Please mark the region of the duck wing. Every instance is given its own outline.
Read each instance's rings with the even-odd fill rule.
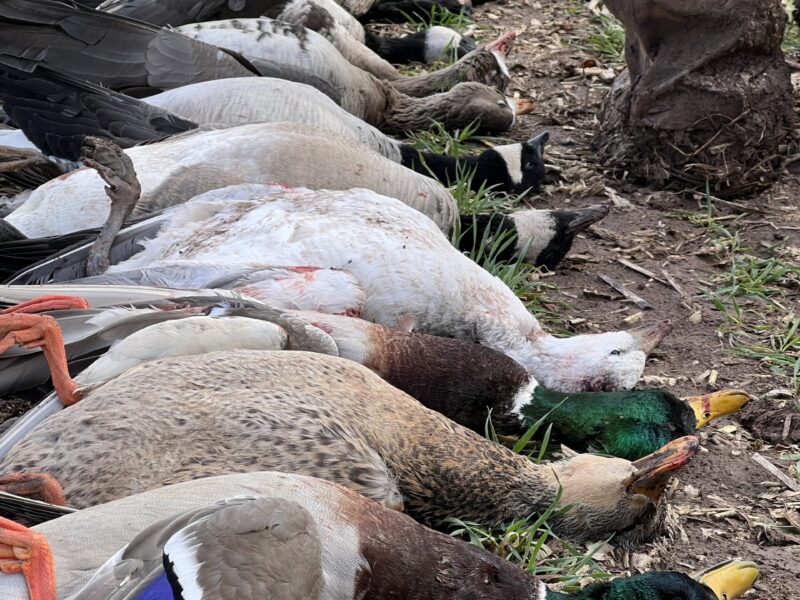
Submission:
[[[1,0],[0,5],[0,36],[4,40],[0,52],[0,63],[28,71],[37,66],[44,66],[60,73],[102,84],[113,89],[142,93],[158,91],[202,80],[256,75],[256,70],[238,55],[188,38],[174,31],[157,27],[138,21],[86,8],[70,2],[53,0]]]
[[[198,128],[196,123],[144,102],[42,67],[30,72],[0,65],[0,99],[6,112],[31,141],[45,154],[73,161],[79,161],[86,136],[96,136],[110,139],[123,149],[140,143],[157,141],[169,136]]]
[[[139,598],[143,594],[180,586],[185,596],[199,599],[242,600],[261,598],[318,598],[324,584],[321,543],[314,517],[297,502],[280,498],[239,497],[220,501],[211,506],[185,512],[158,522],[145,529],[100,568],[89,583],[76,596],[76,600],[118,600]]]

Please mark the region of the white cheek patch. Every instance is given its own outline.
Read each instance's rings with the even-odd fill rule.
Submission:
[[[520,420],[522,420],[521,409],[530,404],[533,394],[539,385],[537,381],[532,377],[531,377],[529,382],[524,385],[513,397],[513,403],[511,411],[513,414],[517,415]]]
[[[432,64],[441,59],[446,51],[457,49],[461,43],[462,39],[461,35],[454,31],[443,27],[433,27],[428,30],[425,39],[425,60],[427,64]]]
[[[493,149],[502,157],[506,165],[510,179],[514,184],[521,184],[523,177],[521,160],[522,144],[514,144],[510,145],[496,146]]]

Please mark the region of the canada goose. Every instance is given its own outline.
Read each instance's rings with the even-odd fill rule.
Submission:
[[[652,573],[600,583],[573,594],[554,593],[520,569],[482,549],[425,528],[403,514],[385,508],[335,484],[318,479],[272,471],[206,478],[153,490],[63,516],[28,530],[16,529],[21,535],[15,546],[49,547],[51,566],[35,551],[27,586],[50,582],[53,597],[33,597],[19,575],[0,575],[0,592],[5,600],[73,600],[89,593],[106,598],[111,591],[130,594],[130,588],[161,585],[157,576],[162,564],[181,574],[194,564],[192,555],[177,550],[179,540],[190,536],[204,554],[223,548],[227,560],[207,562],[201,569],[221,572],[219,577],[202,577],[201,598],[227,598],[230,591],[238,598],[256,587],[255,580],[266,586],[277,577],[282,581],[281,595],[300,588],[304,600],[328,597],[377,600],[396,595],[405,598],[440,598],[469,592],[480,598],[534,598],[546,600],[611,600],[615,595],[633,600],[669,600],[713,600],[736,597],[747,589],[759,574],[754,562],[730,562],[708,569],[692,578],[676,573]],[[321,579],[319,595],[301,588]],[[23,498],[6,498],[10,506],[31,505]],[[229,587],[217,589],[215,581],[225,581]],[[398,565],[403,565],[403,577],[395,577]],[[292,536],[275,535],[287,527]],[[185,580],[175,595],[191,585]],[[268,515],[269,529],[259,526]],[[290,576],[301,565],[303,572]],[[361,571],[353,565],[367,565]]]
[[[241,185],[206,193],[135,226],[156,236],[143,244],[145,250],[109,268],[108,275],[171,263],[160,275],[161,285],[172,287],[170,272],[182,286],[199,287],[180,275],[182,261],[192,260],[241,267],[250,265],[303,266],[344,269],[354,275],[367,295],[362,318],[395,327],[399,320],[411,321],[416,331],[474,339],[519,361],[543,386],[563,392],[630,388],[640,379],[647,353],[670,331],[667,322],[638,330],[557,338],[547,334],[510,289],[455,249],[432,221],[398,201],[362,189],[345,192],[319,191],[252,185]],[[81,277],[78,267],[86,250],[80,249],[38,267],[17,282],[48,281],[64,268],[74,277]]]
[[[556,502],[573,508],[550,522],[560,534],[574,540],[594,540],[618,532],[617,543],[630,546],[652,538],[660,528],[663,512],[662,494],[671,476],[697,452],[697,438],[681,438],[635,463],[585,454],[553,465],[539,465],[489,441],[430,410],[355,362],[321,354],[240,350],[158,360],[142,364],[88,392],[72,407],[54,414],[34,429],[0,463],[0,473],[12,474],[0,481],[9,492],[35,480],[47,483],[52,492],[60,485],[69,504],[83,508],[163,485],[242,470],[274,469],[322,477],[366,494],[385,496],[386,486],[396,481],[406,511],[420,521],[435,523],[455,513],[465,519],[494,524],[546,510]],[[31,329],[11,331],[14,340],[53,333],[44,320]],[[119,452],[136,444],[137,455],[127,455],[125,470],[109,468]],[[385,473],[364,478],[363,469],[352,468],[357,463],[383,465]],[[40,315],[4,315],[2,322],[6,332],[18,318],[48,319]],[[329,455],[349,448],[349,466]],[[50,477],[25,476],[33,471]]]
[[[453,54],[459,59],[476,48],[475,43],[470,39],[449,28],[440,26],[435,26],[409,35],[395,38],[374,35],[370,32],[365,32],[364,43],[377,54],[391,63],[396,64],[415,62],[433,64]]]
[[[0,30],[6,43],[0,51],[0,62],[29,70],[38,65],[137,95],[146,95],[146,90],[161,91],[204,80],[248,76],[274,76],[310,84],[326,93],[345,109],[388,133],[401,133],[427,127],[436,119],[449,128],[460,128],[477,121],[484,131],[505,131],[514,121],[513,105],[493,88],[476,83],[459,83],[448,91],[416,99],[398,90],[394,83],[382,81],[348,63],[329,42],[314,32],[268,20],[247,21],[247,29],[209,28],[182,33],[169,29],[162,29],[101,12],[81,9],[50,0],[5,0],[0,6]],[[444,73],[444,82],[431,74],[424,77],[428,91],[453,86],[461,79]],[[230,47],[220,48],[192,38],[222,40]],[[86,31],[107,31],[100,41]],[[252,48],[254,55],[243,58],[237,51]],[[22,58],[33,56],[31,49],[36,48],[36,59]],[[94,60],[86,61],[86,55],[92,55]]]
[[[519,194],[537,191],[545,176],[544,147],[549,135],[546,131],[525,143],[497,146],[478,155],[459,158],[419,151],[393,139],[344,110],[321,92],[311,86],[276,78],[239,78],[196,83],[138,100],[95,85],[39,68],[30,73],[0,66],[0,99],[18,124],[46,155],[77,160],[85,135],[105,137],[126,148],[139,143],[154,141],[207,124],[232,126],[263,122],[298,122],[319,129],[321,136],[332,134],[348,137],[367,145],[387,158],[447,184],[458,179],[463,172],[475,172],[469,182],[474,190],[491,186],[495,190]],[[0,134],[0,147],[8,137],[20,148],[36,147],[18,131]],[[49,166],[45,157],[38,157],[35,165],[44,164],[52,178],[62,174],[60,164]],[[42,177],[29,178],[34,187],[43,184]],[[23,165],[27,174],[31,166]]]
[[[131,158],[141,184],[142,194],[132,215],[144,215],[164,207],[182,202],[204,191],[244,181],[260,182],[279,181],[285,184],[327,188],[365,187],[407,200],[428,213],[443,229],[450,230],[459,216],[453,196],[437,182],[387,159],[359,144],[320,136],[318,131],[298,124],[263,123],[230,128],[190,132],[156,144],[131,148],[125,152]],[[102,225],[109,215],[109,201],[104,189],[104,183],[93,169],[79,169],[47,183],[30,193],[23,205],[3,219],[26,237],[38,237],[72,232]],[[318,164],[325,164],[325,169],[314,168]]]

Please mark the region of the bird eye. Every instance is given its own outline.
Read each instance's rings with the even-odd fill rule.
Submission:
[[[704,412],[704,417],[708,419],[709,418],[713,415],[709,412]]]
[[[621,355],[621,350],[615,349],[617,350],[612,350],[610,353],[611,356],[617,356]]]
[[[501,100],[497,101],[497,103],[498,106],[508,107],[508,106],[507,102],[503,101],[504,100]]]

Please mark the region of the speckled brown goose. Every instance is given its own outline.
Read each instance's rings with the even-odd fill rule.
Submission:
[[[574,540],[599,539],[619,531],[618,543],[635,544],[656,534],[662,518],[660,495],[672,472],[684,464],[697,448],[696,438],[682,438],[658,453],[636,462],[585,455],[552,466],[538,465],[488,441],[425,407],[360,365],[335,357],[297,352],[231,351],[156,361],[139,366],[88,393],[78,404],[47,419],[18,444],[0,465],[0,473],[40,471],[61,481],[70,504],[87,506],[180,481],[244,470],[275,469],[322,477],[383,497],[395,477],[407,511],[419,520],[432,523],[454,514],[469,520],[496,523],[546,510],[556,500],[559,481],[563,489],[561,503],[575,506],[555,523],[558,530]],[[341,459],[341,451],[349,446],[351,455],[365,457],[353,464]],[[390,475],[380,476],[375,456],[383,460]]]

